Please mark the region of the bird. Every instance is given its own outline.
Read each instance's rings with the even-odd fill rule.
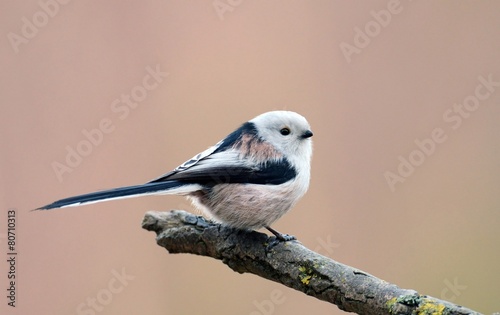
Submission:
[[[263,113],[244,123],[218,143],[193,157],[169,172],[144,184],[117,188],[80,195],[59,200],[36,209],[43,210],[77,206],[110,200],[149,195],[182,195],[190,199],[194,206],[210,219],[223,225],[242,230],[256,230],[265,228],[275,235],[277,241],[288,241],[295,240],[295,236],[280,233],[270,226],[289,211],[306,192],[309,188],[312,151],[312,139],[313,133],[307,120],[301,115],[292,111],[278,110]]]

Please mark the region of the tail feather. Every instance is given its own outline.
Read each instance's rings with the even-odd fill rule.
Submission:
[[[67,207],[99,202],[103,201],[133,197],[141,195],[166,194],[185,194],[199,189],[199,185],[195,184],[185,183],[173,180],[169,181],[148,183],[141,185],[130,186],[95,192],[67,198],[59,200],[47,205],[40,207],[34,210],[47,210],[57,208]]]

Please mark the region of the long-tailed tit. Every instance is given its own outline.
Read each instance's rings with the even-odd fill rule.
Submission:
[[[145,184],[95,192],[59,200],[37,209],[43,210],[88,204],[108,200],[126,198],[145,195],[160,195],[165,194],[184,195],[191,199],[195,206],[214,220],[238,229],[258,229],[264,227],[276,235],[277,239],[284,241],[295,239],[292,235],[281,234],[269,226],[287,212],[307,191],[310,178],[310,163],[312,151],[311,131],[308,123],[304,117],[294,112],[286,111],[272,111],[260,115],[245,123],[214,146],[200,153],[168,173]]]

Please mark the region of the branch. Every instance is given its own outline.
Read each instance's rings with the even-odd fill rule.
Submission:
[[[212,257],[220,260],[238,273],[248,272],[279,283],[317,298],[334,304],[344,311],[362,314],[440,314],[452,315],[481,314],[457,305],[428,296],[422,295],[413,290],[402,289],[355,268],[342,264],[308,249],[296,241],[278,243],[274,246],[270,246],[275,238],[262,233],[238,230],[206,221],[203,217],[197,216],[181,210],[175,210],[168,212],[147,212],[141,225],[144,229],[156,232],[158,245],[164,247],[171,253],[186,253]]]

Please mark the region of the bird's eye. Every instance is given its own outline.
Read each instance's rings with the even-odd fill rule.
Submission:
[[[282,128],[280,131],[281,134],[285,136],[290,134],[291,133],[290,129],[285,127],[286,128]]]

